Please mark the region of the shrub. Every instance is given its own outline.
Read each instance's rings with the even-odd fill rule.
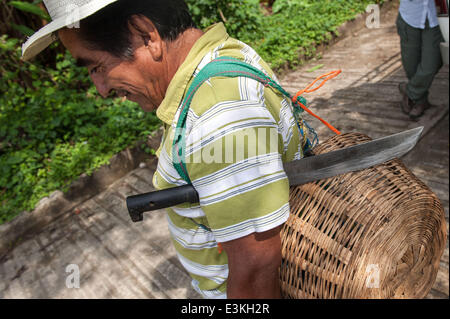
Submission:
[[[194,20],[198,27],[203,28],[217,22],[223,22],[227,28],[228,33],[232,36],[245,41],[258,37],[260,34],[264,16],[259,6],[259,0],[230,0],[226,1],[218,0],[185,0],[188,5]]]

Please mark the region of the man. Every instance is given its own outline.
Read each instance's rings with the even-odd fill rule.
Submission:
[[[401,47],[402,63],[408,79],[408,83],[400,83],[399,89],[403,97],[401,105],[403,112],[409,115],[411,119],[416,120],[421,117],[424,113],[431,105],[428,100],[429,89],[435,76],[443,64],[440,51],[440,44],[443,40],[438,24],[435,4],[433,0],[401,0],[399,10],[399,14],[397,20],[397,28],[401,41]]]
[[[186,156],[198,158],[187,163],[187,172],[200,197],[200,205],[181,205],[167,210],[169,228],[179,260],[191,276],[194,289],[207,298],[280,298],[278,271],[281,261],[280,227],[287,220],[289,213],[289,184],[281,162],[302,158],[304,141],[295,123],[290,104],[282,95],[254,80],[239,77],[235,78],[215,77],[203,84],[195,95],[188,113],[186,132]],[[99,1],[89,1],[97,4],[97,12],[86,13],[86,9],[81,8],[79,28],[60,27],[58,33],[60,39],[80,65],[86,66],[99,93],[105,97],[112,93],[138,103],[146,111],[156,110],[157,115],[163,122],[165,131],[158,153],[159,160],[153,182],[156,188],[163,189],[186,184],[174,168],[172,161],[172,141],[180,110],[180,105],[193,79],[204,66],[217,57],[230,56],[246,62],[275,77],[269,67],[250,47],[228,36],[223,24],[215,24],[203,32],[195,27],[183,0],[119,0],[103,2],[103,6],[99,6]],[[26,59],[43,49],[44,45],[33,46],[29,41],[40,41],[34,35],[23,48]],[[211,150],[217,156],[222,149],[225,156],[243,149],[241,156],[234,155],[226,160],[210,161]],[[63,11],[58,1],[44,1],[52,16],[52,9]],[[258,144],[258,154],[250,152],[251,144]],[[226,139],[233,136],[231,149]]]

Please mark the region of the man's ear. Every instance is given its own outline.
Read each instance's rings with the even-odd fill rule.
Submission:
[[[128,26],[130,31],[132,35],[132,42],[134,48],[138,48],[144,45],[151,55],[155,61],[159,61],[162,59],[163,51],[163,44],[164,42],[160,36],[158,31],[154,24],[151,20],[146,17],[142,15],[133,15],[130,19]]]

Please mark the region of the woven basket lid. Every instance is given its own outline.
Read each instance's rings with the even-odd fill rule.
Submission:
[[[285,298],[422,298],[427,295],[435,281],[446,240],[446,226],[443,208],[439,200],[431,190],[408,170],[400,160],[396,159],[362,171],[349,173],[291,188],[290,195],[291,215],[281,231],[282,245],[282,265],[280,269],[280,280],[282,293]],[[320,154],[368,141],[371,138],[359,133],[349,133],[333,137],[314,149],[314,153]]]

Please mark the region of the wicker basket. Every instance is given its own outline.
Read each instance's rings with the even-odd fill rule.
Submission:
[[[446,230],[443,207],[434,193],[408,170],[400,160],[396,159],[359,172],[348,173],[335,177],[291,188],[290,198],[291,216],[282,229],[282,265],[280,269],[280,279],[282,293],[285,298],[422,298],[426,296],[435,281],[446,240]],[[334,137],[319,145],[313,152],[320,154],[368,141],[370,137],[357,133],[349,133]]]

